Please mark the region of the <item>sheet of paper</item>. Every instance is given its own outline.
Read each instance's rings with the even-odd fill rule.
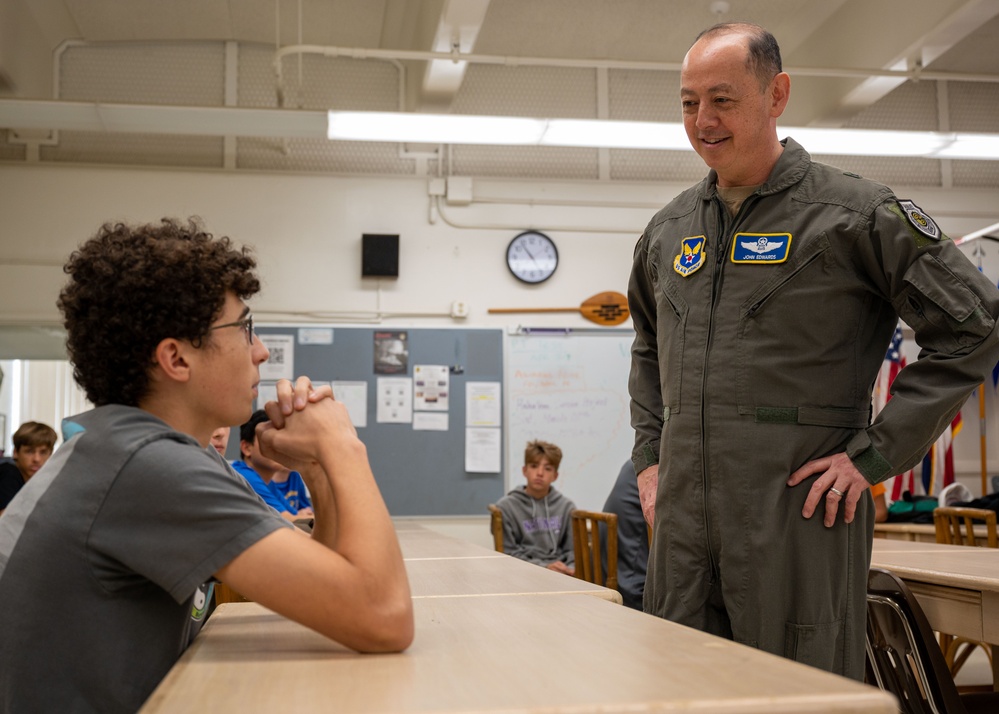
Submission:
[[[277,397],[276,390],[276,385],[273,383],[260,383],[258,386],[258,396],[256,402],[256,409],[262,409],[268,401],[275,401]]]
[[[378,377],[377,382],[377,403],[376,418],[378,423],[410,423],[412,419],[412,379],[407,377]]]
[[[490,427],[466,427],[465,471],[471,473],[499,473],[501,464],[501,429]]]
[[[282,379],[294,380],[294,335],[282,335],[264,334],[258,336],[270,353],[268,361],[260,365],[260,379],[267,381],[276,381]]]
[[[335,399],[343,403],[347,409],[353,425],[357,428],[367,427],[367,403],[368,383],[363,381],[335,381],[331,383]]]
[[[310,327],[303,327],[298,329],[298,343],[305,345],[332,345],[334,334],[332,328]]]
[[[419,411],[449,411],[449,367],[441,365],[414,365],[413,371],[414,389],[414,410]]]
[[[447,413],[433,412],[414,412],[413,419],[413,430],[440,431],[447,431],[449,424],[449,416]]]
[[[501,386],[499,382],[467,382],[466,387],[466,426],[501,426]]]

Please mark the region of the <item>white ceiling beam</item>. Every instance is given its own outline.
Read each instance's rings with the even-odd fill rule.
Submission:
[[[432,44],[431,52],[471,54],[480,29],[484,20],[490,0],[446,0]],[[467,68],[467,62],[462,60],[438,60],[427,62],[423,75],[420,89],[421,107],[425,110],[443,111],[447,109],[460,88]]]
[[[999,0],[974,0],[966,3],[940,23],[935,24],[926,34],[914,40],[883,69],[909,71],[930,68],[933,62],[959,43],[973,32],[999,14]],[[874,104],[903,83],[905,79],[885,77],[872,77],[865,80],[844,95],[838,107],[821,121],[813,124],[829,127],[839,126],[862,110]]]

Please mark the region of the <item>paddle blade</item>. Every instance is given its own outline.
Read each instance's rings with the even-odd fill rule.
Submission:
[[[593,296],[584,301],[580,308],[581,314],[587,319],[600,325],[617,325],[626,321],[630,315],[626,296],[616,292],[604,292]]]

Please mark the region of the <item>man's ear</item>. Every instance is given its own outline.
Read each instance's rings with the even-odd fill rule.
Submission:
[[[191,376],[191,368],[188,353],[193,347],[188,343],[172,338],[166,338],[159,343],[154,351],[154,367],[153,374],[155,379],[157,374],[165,380],[180,382],[188,382]]]
[[[788,74],[784,72],[780,72],[773,78],[770,88],[770,96],[771,102],[770,115],[774,118],[780,117],[783,113],[789,100],[790,90],[790,78]]]

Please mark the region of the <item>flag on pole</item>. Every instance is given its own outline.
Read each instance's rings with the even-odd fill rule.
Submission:
[[[886,405],[891,397],[890,388],[896,376],[906,366],[906,361],[902,347],[903,335],[901,326],[897,325],[874,386],[872,401],[872,413],[875,417]],[[913,470],[893,478],[890,496],[892,501],[899,500],[904,489],[914,493],[915,481]]]
[[[929,451],[923,460],[921,478],[924,494],[931,495],[937,493],[948,485],[954,482],[953,440],[960,431],[963,425],[961,413],[959,411],[948,427],[931,447]]]

